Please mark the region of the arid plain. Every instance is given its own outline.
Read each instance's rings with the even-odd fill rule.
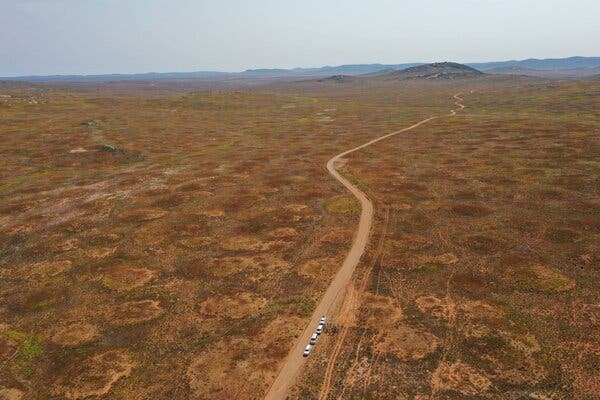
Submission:
[[[600,391],[600,289],[597,277],[600,230],[599,162],[600,130],[600,79],[559,81],[509,76],[482,76],[449,80],[340,79],[234,85],[150,84],[58,85],[0,84],[0,364],[0,395],[7,399],[262,399],[350,248],[360,212],[359,203],[325,170],[326,162],[336,154],[434,115],[440,118],[351,154],[339,170],[372,199],[376,216],[367,252],[358,267],[340,310],[330,318],[340,330],[323,335],[290,393],[292,399],[594,399]],[[456,93],[466,108],[456,109]]]

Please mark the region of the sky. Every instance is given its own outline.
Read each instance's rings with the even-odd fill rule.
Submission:
[[[358,63],[391,63],[447,61],[464,62],[495,61],[531,58],[558,58],[572,56],[600,56],[600,0],[408,0],[212,0],[0,0],[0,76],[161,72],[214,70],[223,71],[239,71],[252,68],[276,68],[309,67]]]

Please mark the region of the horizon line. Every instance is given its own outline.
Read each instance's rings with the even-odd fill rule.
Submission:
[[[455,61],[445,60],[443,61],[419,62],[383,63],[379,62],[361,63],[355,63],[332,65],[328,65],[284,68],[280,67],[246,68],[248,69],[233,71],[229,71],[208,69],[204,70],[169,71],[123,72],[91,73],[68,73],[46,74],[10,75],[0,76],[0,80],[7,78],[9,79],[22,78],[38,78],[61,77],[90,77],[140,75],[159,74],[175,74],[198,73],[233,74],[242,74],[246,72],[275,70],[284,71],[305,70],[329,68],[333,68],[347,66],[364,66],[373,65],[390,66],[414,64],[429,64],[439,62],[457,62]],[[523,59],[498,60],[471,62],[459,62],[459,64],[467,65],[497,63],[532,61],[557,60],[563,60],[577,58],[600,58],[600,56],[577,56],[559,57],[537,58],[532,57]]]

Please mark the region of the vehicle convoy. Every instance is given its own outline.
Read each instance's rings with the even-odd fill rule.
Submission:
[[[325,328],[326,318],[325,316],[322,316],[319,321],[319,323],[315,331],[310,338],[309,344],[304,349],[303,354],[304,358],[309,356],[314,346],[317,342],[319,336],[323,333]]]

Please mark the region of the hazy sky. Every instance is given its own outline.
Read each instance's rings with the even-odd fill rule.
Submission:
[[[449,60],[457,62],[576,56],[600,56],[600,0],[450,0],[339,0],[213,0],[0,0],[0,76],[39,74],[83,74],[212,70],[235,71],[251,68],[261,68],[334,65],[350,63],[378,63],[424,62]]]

